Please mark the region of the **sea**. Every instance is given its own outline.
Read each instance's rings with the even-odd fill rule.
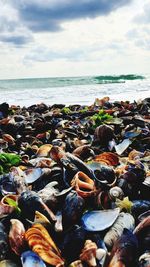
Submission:
[[[128,75],[101,75],[95,76],[73,77],[40,78],[32,78],[16,79],[0,80],[0,103],[6,102],[10,105],[29,106],[34,104],[38,104],[43,103],[50,105],[57,104],[64,104],[69,105],[74,104],[89,105],[93,104],[96,98],[102,98],[109,95],[110,101],[116,101],[120,100],[127,101],[135,101],[149,97],[150,97],[150,75],[126,74]]]

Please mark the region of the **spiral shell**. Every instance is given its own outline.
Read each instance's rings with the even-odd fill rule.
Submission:
[[[118,199],[117,198],[122,200],[124,196],[123,190],[119,187],[117,186],[112,187],[109,191],[109,193],[110,197],[114,200]]]

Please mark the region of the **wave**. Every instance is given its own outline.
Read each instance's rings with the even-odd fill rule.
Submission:
[[[145,77],[141,75],[129,74],[126,75],[112,76],[105,75],[107,76],[95,76],[95,78],[98,82],[99,83],[118,83],[118,82],[120,83],[125,82],[131,80],[141,80],[145,79]]]

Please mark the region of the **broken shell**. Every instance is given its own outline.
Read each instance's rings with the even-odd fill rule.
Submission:
[[[46,216],[45,216],[41,213],[39,211],[35,211],[35,214],[34,223],[39,223],[43,225],[43,226],[50,225],[50,221],[48,220]]]
[[[126,139],[124,140],[119,144],[115,146],[116,151],[118,155],[122,155],[123,153],[129,146],[132,142],[131,143],[130,139]]]
[[[114,209],[104,210],[92,211],[86,212],[82,217],[82,224],[84,229],[88,231],[102,231],[110,227],[115,221],[119,215],[120,209],[118,208]]]
[[[85,174],[86,173],[81,172],[77,172],[72,181],[71,182],[71,186],[74,187],[75,187],[75,189],[78,194],[79,195],[84,198],[85,198],[89,197],[93,195],[95,191],[95,188],[94,181]]]
[[[89,265],[87,266],[95,267],[97,266],[96,259],[96,253],[97,247],[96,243],[95,243],[90,240],[86,240],[84,247],[82,250],[82,251],[80,255],[80,260],[87,263]]]
[[[9,242],[12,250],[18,255],[20,255],[22,250],[23,250],[25,244],[24,233],[25,235],[25,230],[24,226],[21,221],[20,221],[16,219],[11,219],[10,222],[11,222],[11,226],[9,234]]]

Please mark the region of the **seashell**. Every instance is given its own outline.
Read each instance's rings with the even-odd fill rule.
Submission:
[[[25,231],[24,225],[19,220],[15,219],[11,219],[10,221],[11,223],[11,227],[9,233],[9,242],[12,250],[18,255],[20,255],[25,245],[25,241],[24,237]]]
[[[69,263],[74,261],[79,258],[79,256],[84,245],[86,238],[86,231],[81,227],[77,225],[75,225],[65,233],[64,236],[62,244],[62,255]]]
[[[133,160],[141,158],[144,156],[144,153],[141,152],[134,149],[128,154],[128,159],[131,160]]]
[[[25,234],[25,237],[27,241],[30,248],[41,257],[42,260],[51,265],[56,266],[59,264],[63,264],[64,262],[64,260],[62,258],[59,250],[50,236],[46,229],[40,224],[35,224],[30,228],[29,228]]]
[[[92,211],[87,212],[83,215],[81,220],[83,228],[88,231],[102,231],[110,227],[115,221],[119,215],[120,209],[118,208],[114,209],[104,210]]]
[[[90,240],[86,240],[86,243],[85,241],[84,247],[81,252],[80,256],[80,260],[87,263],[88,266],[96,267],[97,266],[96,259],[96,255],[97,247],[96,243],[95,243]]]
[[[0,267],[18,267],[18,265],[12,261],[10,260],[2,260],[4,261],[0,261]]]
[[[78,138],[74,138],[73,140],[73,144],[75,148],[80,147],[88,143],[86,139],[79,140]]]
[[[37,158],[29,160],[29,163],[33,166],[39,168],[50,168],[53,164],[51,159],[42,157],[43,158]]]
[[[13,181],[16,191],[17,194],[23,193],[21,192],[24,191],[27,189],[27,185],[25,179],[25,174],[21,169],[20,167],[12,167],[11,170],[11,174],[13,178]]]
[[[58,147],[56,146],[51,148],[50,154],[51,158],[59,164],[64,166],[63,167],[70,173],[73,173],[75,175],[78,171],[82,171],[83,172],[87,175],[92,179],[96,178],[95,177],[91,169],[89,169],[87,165],[81,160],[79,158],[68,152],[66,153],[61,149]]]
[[[113,131],[111,127],[106,125],[102,125],[98,126],[95,130],[94,135],[94,142],[95,142],[104,147],[108,146],[109,141],[111,141],[113,139],[114,135]]]
[[[25,181],[27,184],[31,184],[41,177],[43,173],[43,170],[40,168],[28,168],[25,172]]]
[[[32,221],[34,220],[35,215],[35,211],[39,211],[40,212],[47,217],[50,221],[54,223],[56,220],[54,213],[50,210],[47,206],[38,195],[36,192],[32,191],[25,191],[19,196],[18,201],[18,205],[21,210],[23,216],[28,219]]]
[[[115,200],[118,199],[122,200],[124,196],[124,192],[123,191],[120,187],[116,186],[112,187],[109,191],[109,194],[111,198],[111,199]]]
[[[115,146],[116,153],[119,155],[122,155],[124,151],[128,148],[131,143],[132,143],[130,139],[124,139],[121,143]]]
[[[128,139],[137,137],[138,136],[141,134],[141,130],[136,130],[138,131],[129,131],[125,132],[123,136],[125,137],[123,138],[128,138]]]
[[[147,217],[150,216],[150,210],[147,211],[141,214],[140,215],[138,218],[139,223],[140,222]]]
[[[17,198],[19,198],[15,195],[7,194],[6,196],[1,199],[0,206],[0,218],[4,217],[9,214],[13,212],[16,209],[18,204],[17,203]]]
[[[104,165],[101,164],[97,169],[96,165],[94,166],[95,168],[94,172],[95,176],[95,182],[96,186],[101,188],[103,187],[105,188],[114,186],[116,182],[117,178],[114,171],[112,167]]]
[[[9,134],[3,134],[2,136],[3,140],[12,145],[16,144],[15,143],[15,139]]]
[[[78,147],[72,152],[73,154],[74,155],[82,159],[82,160],[86,160],[87,159],[91,156],[94,156],[95,155],[94,152],[90,146],[91,145],[83,145],[79,147]]]
[[[5,229],[2,223],[0,221],[0,261],[4,260],[4,258],[5,260],[9,250],[8,243],[8,238],[6,232],[5,234]]]
[[[74,177],[72,181],[71,182],[71,186],[74,187],[79,196],[83,197],[84,198],[91,197],[95,192],[95,185],[93,180],[88,177],[85,173],[81,172],[77,172]]]
[[[26,251],[21,254],[21,258],[22,266],[25,267],[46,267],[45,263],[42,260],[37,254],[31,251]]]
[[[115,166],[119,164],[119,158],[115,153],[109,152],[105,152],[101,154],[96,156],[94,160],[94,161],[104,164],[112,166]]]
[[[59,210],[56,214],[56,220],[57,220],[55,224],[55,231],[58,232],[62,232],[63,231],[62,220],[62,214]]]
[[[70,263],[69,267],[83,267],[82,261],[81,260],[77,260],[75,261],[71,263]]]
[[[48,156],[50,151],[52,147],[52,145],[50,144],[45,144],[41,146],[40,147],[37,152],[37,157],[47,157]]]
[[[38,211],[35,211],[34,224],[37,223],[39,223],[43,225],[44,226],[51,224],[50,223],[50,222],[47,218],[47,217],[43,215],[43,214]]]
[[[114,118],[107,119],[105,123],[111,125],[120,125],[124,122],[123,121],[122,119],[117,117],[112,117]]]
[[[57,197],[55,196],[59,193],[58,189],[54,188],[57,186],[58,186],[58,182],[54,182],[56,181],[49,183],[42,189],[43,190],[38,191],[38,195],[43,201],[43,202],[51,208],[53,207],[54,208],[58,203]]]
[[[125,228],[132,231],[134,228],[135,223],[134,219],[132,215],[128,213],[121,212],[116,220],[112,226],[109,230],[104,237],[104,241],[107,247],[107,248],[111,249],[118,238],[121,237],[122,234]]]
[[[104,266],[105,260],[107,255],[107,251],[105,249],[99,248],[96,250],[96,258],[98,261],[100,265],[101,263],[101,266]]]
[[[67,196],[65,200],[64,204],[62,208],[62,217],[63,229],[70,228],[73,224],[77,224],[81,217],[83,213],[85,207],[85,203],[84,199],[80,196],[78,195],[76,191],[71,191]]]
[[[108,267],[116,267],[120,266],[124,267],[129,266],[135,266],[135,260],[138,247],[138,242],[136,237],[132,232],[127,229],[124,229],[122,234],[117,240],[114,244],[113,248],[111,252],[110,261],[108,265]]]
[[[145,212],[149,210],[150,210],[150,201],[146,200],[133,200],[132,203],[133,204],[131,208],[131,212],[135,219],[136,218],[137,220],[138,216],[139,216]]]
[[[138,235],[141,230],[142,232],[143,228],[150,226],[150,215],[149,215],[143,219],[136,227],[134,230],[134,234]]]
[[[112,205],[112,199],[110,197],[108,192],[106,191],[102,191],[95,197],[96,207],[99,209],[110,209]]]
[[[139,262],[138,266],[141,267],[149,267],[150,265],[150,251],[148,251],[146,252],[139,257],[139,261],[137,262]]]

